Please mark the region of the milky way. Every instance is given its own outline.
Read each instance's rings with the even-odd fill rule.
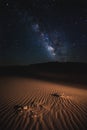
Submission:
[[[40,37],[40,41],[44,46],[47,50],[49,54],[53,57],[56,55],[55,50],[51,45],[50,42],[51,42],[47,34],[43,32],[40,31],[40,28],[38,24],[33,24],[35,25],[32,25],[33,30],[37,33],[38,33],[39,37]]]
[[[43,44],[45,48],[48,52],[48,53],[50,56],[52,58],[56,60],[62,61],[63,58],[63,61],[68,59],[66,58],[67,56],[67,47],[66,42],[64,45],[64,41],[63,43],[61,39],[60,38],[62,37],[59,36],[57,30],[55,33],[54,31],[49,33],[46,32],[46,29],[43,33],[40,29],[40,27],[38,23],[35,23],[32,25],[32,29],[38,34],[41,44]]]

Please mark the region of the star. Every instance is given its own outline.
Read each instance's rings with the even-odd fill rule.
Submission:
[[[51,1],[55,2],[57,1],[53,0]]]
[[[79,24],[77,23],[79,22],[75,21],[75,25]]]
[[[7,8],[9,5],[7,2],[6,4]]]
[[[73,45],[74,48],[76,45],[76,43],[74,41],[72,45]]]

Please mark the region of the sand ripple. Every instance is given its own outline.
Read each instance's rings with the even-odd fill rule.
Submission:
[[[87,130],[87,90],[79,89],[74,88],[70,86],[65,86],[38,81],[27,79],[20,79],[22,80],[16,79],[9,80],[7,86],[5,85],[2,89],[0,86],[0,130]],[[18,114],[14,109],[14,106],[18,104],[21,105],[26,108],[21,112],[19,110]],[[54,93],[58,94],[58,96],[56,95],[55,97]]]

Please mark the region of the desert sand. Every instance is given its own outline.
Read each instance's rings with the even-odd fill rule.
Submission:
[[[48,82],[33,79],[25,78],[14,78],[8,77],[10,78],[0,78],[0,130],[87,130],[87,89],[82,89],[80,86],[80,88],[75,85],[65,85]],[[22,106],[22,107],[19,111],[19,108],[15,109],[15,106]]]

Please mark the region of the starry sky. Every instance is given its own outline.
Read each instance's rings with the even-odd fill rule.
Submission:
[[[37,63],[53,61],[64,62],[87,62],[87,4],[86,0],[83,0],[79,2],[75,0],[76,1],[69,0],[71,1],[65,0],[16,0],[0,0],[0,65],[25,65]]]

